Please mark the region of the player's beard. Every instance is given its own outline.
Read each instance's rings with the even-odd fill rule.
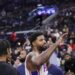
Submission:
[[[40,52],[45,51],[47,48],[47,46],[41,46],[38,48]]]

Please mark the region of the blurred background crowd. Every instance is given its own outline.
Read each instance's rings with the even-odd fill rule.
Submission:
[[[66,38],[63,43],[61,43],[54,53],[52,55],[50,59],[50,63],[51,63],[62,68],[65,75],[75,75],[75,4],[73,0],[0,0],[0,39],[8,39],[10,41],[12,49],[11,54],[12,55],[8,58],[7,62],[12,64],[13,66],[13,67],[17,68],[20,73],[21,71],[18,67],[24,63],[25,62],[25,58],[27,54],[27,53],[31,51],[31,46],[29,41],[29,37],[35,32],[43,32],[46,38],[47,43],[51,45],[52,44],[56,42],[62,34],[68,32],[68,36]]]

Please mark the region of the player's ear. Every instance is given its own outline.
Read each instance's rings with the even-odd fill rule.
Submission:
[[[31,43],[33,44],[32,45],[35,47],[36,45],[35,41]]]

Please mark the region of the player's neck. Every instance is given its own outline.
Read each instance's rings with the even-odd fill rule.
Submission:
[[[36,48],[38,47],[33,47],[33,50],[36,52],[40,53],[40,51]]]

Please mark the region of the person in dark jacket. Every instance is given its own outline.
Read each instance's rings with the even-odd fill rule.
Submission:
[[[7,58],[10,54],[11,47],[9,41],[7,40],[2,40],[1,38],[0,43],[0,75],[19,75],[19,74],[15,68],[13,68],[13,66],[6,62],[7,60]]]

